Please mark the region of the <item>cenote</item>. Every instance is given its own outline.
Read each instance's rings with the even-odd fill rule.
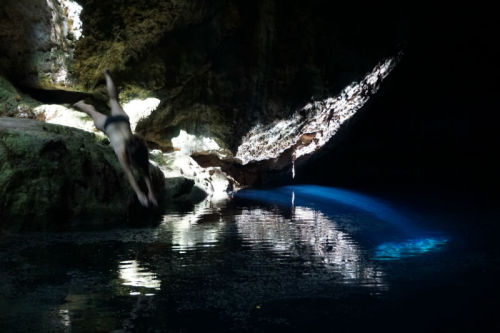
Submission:
[[[428,219],[437,219],[436,214],[417,214],[380,198],[341,189],[317,186],[301,185],[264,190],[242,190],[231,199],[214,203],[204,202],[187,212],[172,211],[165,214],[160,225],[148,228],[124,228],[94,232],[37,233],[4,237],[0,242],[2,332],[94,332],[287,331],[415,330],[442,329],[459,324],[471,327],[486,308],[484,304],[469,302],[482,299],[481,292],[493,277],[475,276],[486,263],[474,249],[464,246],[464,236],[452,227],[457,221],[441,221],[442,230],[432,229]],[[459,278],[464,279],[457,285],[448,284]]]
[[[390,6],[377,2],[362,5],[350,1],[306,0],[0,0],[0,333],[41,333],[368,332],[500,332],[497,314],[500,304],[500,213],[498,195],[500,187],[499,82],[498,11],[484,5],[412,6],[404,1]]]

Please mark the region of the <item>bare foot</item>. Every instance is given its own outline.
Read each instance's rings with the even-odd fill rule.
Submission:
[[[84,100],[81,100],[77,102],[72,105],[72,107],[82,111],[86,109],[86,108],[90,106],[90,105],[84,102]]]

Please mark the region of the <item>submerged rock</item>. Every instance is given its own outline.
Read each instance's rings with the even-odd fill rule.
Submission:
[[[91,228],[129,223],[143,223],[152,221],[154,213],[140,206],[112,149],[94,135],[80,130],[62,126],[44,123],[35,120],[8,118],[0,118],[0,213],[0,229],[11,231],[79,228]],[[164,183],[164,177],[158,168],[152,167],[154,190],[161,193]]]

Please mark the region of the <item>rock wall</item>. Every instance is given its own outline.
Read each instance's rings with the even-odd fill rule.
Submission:
[[[79,35],[74,9],[77,4],[71,0],[2,0],[0,7],[0,71],[18,85],[46,88],[61,87],[73,87],[75,83],[70,72],[70,67],[72,66],[74,45]]]
[[[404,36],[404,25],[400,21],[403,16],[393,14],[395,9],[376,5],[366,8],[349,5],[341,6],[328,1],[270,0],[245,1],[231,0],[210,1],[206,0],[77,0],[82,7],[83,35],[80,39],[72,32],[67,3],[72,0],[5,0],[0,7],[0,49],[6,56],[0,56],[0,68],[14,84],[46,88],[59,85],[57,78],[66,73],[66,87],[82,90],[102,101],[107,100],[102,74],[104,68],[110,69],[121,91],[120,98],[125,107],[133,99],[160,101],[149,116],[139,121],[135,130],[148,141],[151,148],[160,148],[165,152],[189,150],[193,153],[210,153],[207,148],[230,164],[239,163],[234,158],[245,137],[262,134],[258,130],[307,112],[306,105],[315,105],[317,101],[329,101],[353,81],[358,81],[379,62],[396,53]],[[299,128],[292,136],[306,139],[315,143],[321,137],[318,133],[302,133]],[[252,149],[263,150],[267,138],[264,132],[262,145],[255,145],[249,140]],[[38,94],[48,96],[49,90],[40,90]],[[292,159],[285,155],[286,168]],[[238,174],[247,172],[238,167]],[[189,146],[182,141],[191,140]],[[307,149],[314,147],[309,142]],[[211,143],[206,145],[192,142]]]
[[[81,0],[84,37],[76,47],[75,76],[88,89],[98,88],[102,68],[110,68],[123,89],[122,96],[129,98],[139,94],[154,95],[162,101],[157,110],[138,127],[138,131],[152,144],[165,150],[174,148],[170,140],[184,130],[189,134],[213,138],[223,149],[228,148],[234,153],[244,135],[257,123],[266,123],[287,117],[296,109],[305,105],[312,98],[327,98],[337,93],[353,80],[357,80],[387,55],[394,55],[400,40],[399,17],[389,14],[389,9],[378,5],[368,9],[339,7],[327,1],[282,1],[189,0],[179,1],[165,0],[145,1]]]
[[[404,35],[401,15],[393,14],[395,8],[373,5],[369,8],[360,8],[355,5],[340,6],[329,1],[269,0],[248,1],[226,0],[215,1],[203,0],[77,0],[83,9],[80,18],[83,25],[83,35],[80,39],[74,24],[76,19],[68,4],[77,4],[71,0],[3,0],[0,9],[0,70],[15,84],[46,88],[61,86],[103,94],[102,70],[109,67],[121,89],[123,102],[136,98],[158,97],[161,101],[159,108],[136,128],[152,145],[166,150],[174,149],[171,140],[183,130],[189,134],[211,138],[223,149],[230,149],[234,154],[243,137],[253,126],[285,118],[311,100],[332,97],[353,80],[357,80],[378,62],[395,52]]]

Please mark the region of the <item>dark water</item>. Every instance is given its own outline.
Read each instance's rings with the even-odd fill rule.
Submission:
[[[99,332],[284,331],[410,331],[495,330],[498,326],[495,318],[499,303],[496,285],[499,277],[497,251],[481,244],[480,236],[465,231],[462,224],[437,211],[416,212],[401,204],[343,190],[311,186],[297,186],[265,191],[243,191],[230,201],[200,204],[191,212],[165,214],[162,224],[154,228],[85,232],[31,234],[3,237],[0,242],[0,332]]]

